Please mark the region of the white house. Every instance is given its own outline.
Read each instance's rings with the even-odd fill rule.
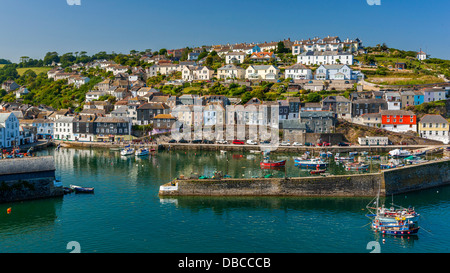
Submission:
[[[26,87],[22,86],[17,90],[15,91],[16,99],[19,99],[20,97],[29,93],[29,91]]]
[[[292,55],[298,55],[306,51],[341,51],[356,52],[362,48],[362,42],[359,38],[353,39],[348,38],[343,41],[337,36],[329,36],[322,38],[317,37],[315,38],[302,40],[294,42],[292,49]]]
[[[108,93],[104,91],[90,91],[86,93],[86,97],[85,101],[88,102],[95,100],[97,100],[102,96],[106,95]]]
[[[384,95],[385,100],[386,100],[388,108],[388,110],[401,110],[402,107],[401,102],[401,96],[400,92],[395,92],[395,91],[393,92],[386,92]]]
[[[362,137],[358,137],[358,141],[361,146],[384,146],[389,144],[389,142],[388,137],[374,136],[367,136],[363,138]]]
[[[247,79],[254,80],[262,80],[260,79],[267,80],[275,80],[279,78],[279,75],[280,69],[273,65],[250,65],[246,70],[245,78]]]
[[[227,64],[217,69],[217,78],[220,79],[244,79],[245,77],[245,69],[244,69],[233,64]]]
[[[421,61],[424,60],[428,59],[427,58],[427,54],[421,50],[417,53],[417,54],[416,58]]]
[[[68,140],[72,141],[76,139],[75,138],[73,134],[73,117],[71,116],[66,116],[58,119],[54,122],[54,139],[59,140]]]
[[[321,65],[316,71],[315,75],[315,79],[318,80],[350,80],[352,79],[353,71],[348,65]]]
[[[307,51],[302,53],[297,56],[297,62],[306,65],[321,65],[342,64],[353,65],[353,54],[348,52],[328,51],[321,52],[319,51]]]
[[[205,80],[211,80],[213,76],[214,72],[214,70],[208,67],[204,66],[184,66],[183,70],[182,71],[182,78],[184,81]]]
[[[313,79],[312,70],[302,64],[295,64],[291,66],[286,68],[285,71],[285,78],[292,78],[293,80],[302,79]]]
[[[83,85],[89,82],[90,78],[86,77],[83,77],[78,75],[73,75],[68,78],[68,84],[73,84],[78,88]]]
[[[225,54],[225,62],[226,64],[243,63],[245,58],[246,54],[245,52],[229,52]]]
[[[0,147],[3,148],[7,148],[12,147],[19,144],[20,142],[19,124],[19,120],[17,118],[13,113],[9,112],[5,113],[0,113]]]

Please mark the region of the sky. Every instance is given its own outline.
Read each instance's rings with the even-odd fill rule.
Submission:
[[[86,51],[89,56],[101,51],[120,53],[128,53],[132,50],[143,51],[147,49],[158,50],[162,48],[171,49],[229,43],[277,41],[284,39],[298,40],[316,37],[339,36],[342,40],[358,38],[362,40],[364,46],[373,46],[384,43],[393,48],[417,51],[421,49],[432,57],[450,59],[450,0],[286,0],[282,1],[270,0],[138,0],[0,0],[0,57],[17,63],[22,55],[42,60],[46,53],[56,51],[61,55],[68,52]],[[68,5],[79,1],[81,5]],[[381,5],[369,5],[375,2]]]

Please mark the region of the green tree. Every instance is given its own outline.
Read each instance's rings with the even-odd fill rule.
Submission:
[[[307,95],[306,101],[309,102],[320,102],[322,98],[321,95],[316,92],[312,92]]]

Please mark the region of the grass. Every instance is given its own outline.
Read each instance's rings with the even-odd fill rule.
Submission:
[[[18,73],[20,76],[24,74],[26,71],[30,69],[36,73],[37,75],[43,72],[46,73],[52,68],[50,67],[29,67],[25,68],[18,68],[16,69]]]

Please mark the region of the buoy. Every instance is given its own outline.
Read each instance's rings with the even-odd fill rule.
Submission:
[[[10,214],[11,212],[11,208],[8,208],[7,210],[7,214]]]

